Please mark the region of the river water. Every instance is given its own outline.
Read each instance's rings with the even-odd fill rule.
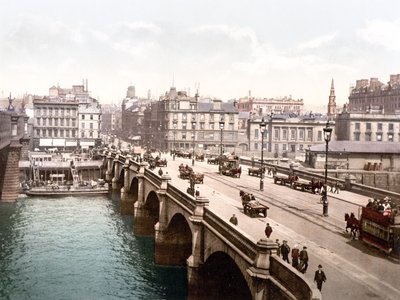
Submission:
[[[0,203],[0,299],[162,299],[185,299],[187,293],[186,268],[162,267],[154,265],[154,237],[138,237],[133,234],[133,223],[132,216],[121,216],[119,202],[103,196],[89,198],[83,197],[47,198],[20,198],[16,203]]]

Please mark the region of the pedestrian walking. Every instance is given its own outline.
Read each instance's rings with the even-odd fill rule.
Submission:
[[[280,239],[276,239],[276,242],[278,246],[277,251],[276,255],[277,254],[279,257],[281,254],[280,248],[281,246],[279,240]]]
[[[298,247],[298,245],[295,245],[292,250],[291,254],[292,260],[292,266],[297,269],[299,265],[299,261],[300,251]]]
[[[233,224],[236,225],[238,225],[238,221],[236,216],[234,215],[236,214],[233,214],[229,221]]]
[[[288,257],[290,252],[290,247],[288,245],[286,240],[283,240],[283,244],[281,246],[281,251],[280,251],[282,255],[283,260],[288,262],[289,264],[290,262]]]
[[[304,246],[302,251],[300,253],[300,271],[304,274],[306,273],[308,266],[308,255],[307,248],[308,247]]]
[[[272,228],[268,222],[266,225],[265,231],[265,235],[267,236],[268,239],[272,233],[273,229],[272,231]]]
[[[159,176],[162,176],[163,174],[163,172],[161,168],[160,168],[158,172]]]
[[[325,274],[323,270],[322,269],[322,265],[318,265],[318,269],[315,273],[314,280],[317,284],[318,289],[321,291],[323,282],[325,282],[327,279]]]

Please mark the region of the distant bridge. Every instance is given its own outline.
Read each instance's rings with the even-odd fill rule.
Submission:
[[[103,152],[103,177],[112,184],[112,189],[121,193],[121,208],[134,214],[134,234],[155,236],[155,263],[163,265],[186,265],[188,273],[188,299],[321,299],[321,294],[308,283],[301,274],[287,267],[286,263],[276,255],[277,245],[272,239],[262,239],[257,241],[237,230],[233,230],[231,225],[208,208],[209,200],[201,197],[193,197],[171,184],[169,175],[159,176],[145,167],[147,163],[139,163],[133,160],[130,155],[124,156],[115,151]]]
[[[24,114],[19,114],[15,112],[10,112],[0,112],[0,201],[7,202],[16,200],[19,192],[19,162],[22,148],[27,149],[29,138],[27,134],[27,125],[28,117]]]

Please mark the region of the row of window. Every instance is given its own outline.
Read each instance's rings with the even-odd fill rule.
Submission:
[[[92,114],[88,115],[82,114],[81,117],[82,120],[88,119],[92,120],[96,119],[100,120],[101,119],[101,115],[97,115],[97,119],[96,116],[95,114],[95,116]]]
[[[64,138],[75,138],[76,136],[76,130],[74,129],[69,130],[67,129],[36,129],[36,138],[59,138],[57,137]],[[90,137],[90,138],[94,137],[94,135],[93,131],[88,131],[86,132],[82,131],[81,133],[81,137]]]
[[[382,131],[383,129],[383,123],[376,123],[377,125],[377,129],[378,131]],[[366,124],[365,122],[366,130],[371,130],[372,128],[372,123],[368,122]],[[394,124],[392,123],[388,123],[388,131],[393,131],[394,129]],[[357,122],[355,124],[355,130],[360,130],[361,126],[361,123]]]
[[[209,114],[209,121],[212,122],[218,122],[222,119],[225,122],[234,122],[234,114],[228,114],[228,120],[226,120],[226,118],[224,114]],[[192,120],[196,121],[196,114],[192,114],[182,113],[182,119],[183,121]],[[200,121],[205,121],[206,117],[205,119],[206,115],[204,114],[200,114],[199,116],[200,120],[199,118]],[[174,114],[173,117],[174,120],[178,120],[178,114]]]
[[[273,144],[273,147],[274,153],[280,153],[280,151],[287,152],[296,152],[296,148],[298,145],[298,150],[302,151],[311,145],[298,144]],[[261,143],[254,143],[254,150],[261,150]],[[269,148],[268,143],[264,143],[263,148],[263,149],[268,151],[269,152],[273,150]],[[280,150],[280,145],[281,145],[281,149]]]
[[[36,125],[39,126],[63,126],[70,127],[68,126],[75,127],[76,127],[76,120],[74,119],[68,119],[59,118],[61,119],[55,118],[47,118],[49,119],[43,118],[36,118]]]
[[[197,134],[196,143],[200,140],[215,140],[217,141],[221,139],[221,135],[219,134],[210,133],[198,132]],[[175,139],[185,140],[189,140],[193,139],[193,134],[189,132],[187,132],[189,133],[183,132],[179,134],[176,134]],[[233,133],[224,133],[222,137],[223,137],[223,140],[234,140],[235,134]]]
[[[289,138],[294,141],[297,140],[303,140],[312,141],[313,139],[313,130],[308,128],[306,132],[305,129],[276,129],[275,127],[274,132],[274,137],[273,135],[274,140],[288,140]],[[254,129],[254,138],[257,139],[262,136],[261,135],[259,129]],[[322,141],[323,136],[322,131],[323,130],[319,130],[317,133],[317,141]],[[267,130],[264,134],[264,137],[267,138],[268,134]]]
[[[368,132],[364,134],[365,141],[372,141],[372,133]],[[357,141],[361,141],[361,133],[359,132],[354,132],[354,140]],[[383,138],[384,134],[382,133],[375,133],[376,137],[376,141],[383,141]],[[392,142],[394,141],[394,134],[392,133],[387,133],[387,141]]]
[[[39,116],[43,115],[44,116],[59,116],[63,117],[64,115],[69,116],[76,116],[77,110],[76,108],[54,108],[48,107],[50,108],[44,107],[42,108],[36,108],[36,115]]]
[[[207,127],[205,123],[199,123],[200,128],[199,129],[203,130],[208,129],[213,130],[220,129],[218,123],[209,123]],[[192,130],[196,130],[196,126],[193,126],[193,124],[182,123],[180,129],[178,126],[177,129],[184,130],[188,130],[188,129]],[[229,130],[234,130],[234,125],[235,124],[231,123],[229,125],[228,123],[228,128],[223,128]]]

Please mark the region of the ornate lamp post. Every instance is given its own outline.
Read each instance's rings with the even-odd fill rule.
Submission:
[[[264,139],[264,135],[266,128],[266,123],[264,120],[264,118],[262,118],[262,120],[259,126],[260,126],[261,138],[262,143],[261,144],[261,167],[260,184],[260,191],[263,191],[264,189],[264,180],[263,182],[264,174],[263,170],[264,166],[263,161]]]
[[[220,151],[219,168],[219,172],[221,176],[222,174],[222,164],[223,148],[223,131],[225,123],[223,119],[221,117],[220,123],[219,121],[219,125],[221,132],[221,138]]]
[[[192,154],[192,166],[194,166],[195,160],[195,134],[196,122],[194,121],[192,121],[192,131],[193,129],[192,136],[193,149]]]
[[[325,128],[323,128],[324,135],[324,139],[326,143],[325,160],[325,185],[324,192],[322,197],[323,205],[323,214],[324,216],[328,216],[328,208],[327,189],[327,179],[328,159],[328,145],[331,139],[332,132],[332,128],[330,127],[329,120],[328,121]]]
[[[175,160],[176,146],[176,133],[177,121],[175,118],[173,121],[174,135],[174,139],[173,154],[173,160]]]

